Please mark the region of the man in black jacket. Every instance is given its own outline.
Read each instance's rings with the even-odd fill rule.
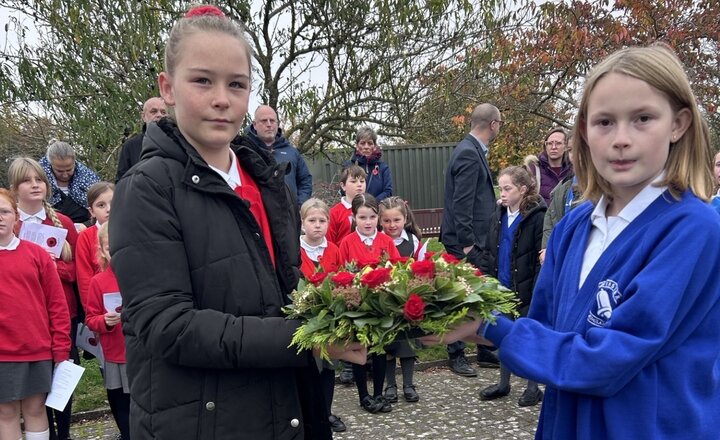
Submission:
[[[459,258],[464,258],[479,268],[481,252],[485,245],[490,219],[495,209],[496,201],[492,176],[487,159],[488,146],[498,135],[503,122],[500,112],[494,105],[486,103],[477,106],[472,112],[470,133],[457,145],[449,161],[445,176],[444,208],[441,229],[441,241],[449,253]],[[464,354],[465,343],[461,342],[448,345],[449,364],[452,371],[460,375],[472,377],[478,373],[469,365]],[[478,361],[481,366],[497,366],[497,358],[487,350],[478,345]]]
[[[143,140],[147,126],[151,122],[156,122],[167,114],[166,106],[162,98],[158,97],[152,97],[145,102],[141,113],[141,117],[143,122],[142,131],[129,138],[123,145],[119,157],[117,169],[116,182],[120,180],[127,171],[140,160]]]

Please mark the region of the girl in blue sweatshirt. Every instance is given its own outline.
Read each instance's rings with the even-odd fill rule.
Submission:
[[[489,233],[480,268],[485,274],[498,278],[503,285],[517,293],[518,299],[517,310],[521,316],[527,316],[535,283],[540,270],[539,252],[542,248],[544,217],[547,209],[542,197],[538,192],[536,183],[524,167],[512,166],[502,170],[498,177],[501,204],[497,208],[491,219]],[[491,400],[510,394],[510,370],[501,361],[500,366],[500,381],[480,391],[480,399]],[[541,401],[543,394],[534,380],[528,380],[527,387],[518,401],[519,406],[533,406]]]
[[[720,224],[708,203],[713,189],[709,133],[680,62],[668,47],[659,45],[619,50],[595,67],[587,78],[576,123],[576,171],[585,202],[564,217],[552,233],[527,317],[513,321],[499,316],[495,326],[475,321],[460,326],[444,338],[444,344],[459,339],[489,340],[499,347],[501,361],[515,374],[547,384],[536,437],[542,439],[716,439],[720,430],[720,278],[712,268],[720,267]],[[425,337],[424,342],[439,341],[438,337]]]

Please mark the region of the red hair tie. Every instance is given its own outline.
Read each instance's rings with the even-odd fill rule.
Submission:
[[[191,18],[205,16],[216,16],[222,18],[226,16],[220,9],[215,6],[209,5],[205,5],[203,6],[199,6],[192,8],[185,14],[184,18]]]

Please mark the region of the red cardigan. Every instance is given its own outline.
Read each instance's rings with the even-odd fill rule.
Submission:
[[[104,316],[106,312],[103,301],[103,293],[112,293],[120,291],[116,278],[111,268],[109,267],[92,277],[86,299],[86,324],[89,329],[99,334],[100,341],[105,359],[110,362],[122,364],[126,363],[124,334],[122,332],[122,322],[110,328],[105,323]]]
[[[28,362],[50,360],[60,362],[68,359],[71,345],[70,334],[70,319],[62,285],[53,261],[45,249],[33,243],[21,240],[16,250],[0,250],[0,272],[2,280],[0,284],[0,362]]]
[[[342,263],[340,256],[338,247],[329,241],[328,245],[319,259],[319,262],[324,272],[336,272]],[[305,250],[301,246],[301,270],[304,276],[307,278],[316,272],[316,267],[313,261],[308,256]]]
[[[83,307],[87,308],[87,298],[90,282],[93,277],[101,271],[98,261],[98,228],[96,224],[79,233],[75,254],[75,262],[77,274],[77,281],[80,297]]]
[[[390,258],[400,258],[400,255],[394,243],[393,239],[381,232],[377,233],[372,245],[368,247],[361,240],[359,234],[355,231],[343,239],[339,248],[342,262],[347,263],[352,261],[359,262],[366,261],[372,259],[379,259],[383,253],[387,253]]]
[[[326,235],[327,240],[338,247],[344,238],[351,233],[351,229],[352,221],[351,222],[352,212],[351,208],[346,208],[341,201],[329,209],[329,222],[328,231]]]
[[[73,257],[68,263],[59,258],[55,260],[57,271],[61,281],[67,303],[67,307],[71,318],[76,318],[78,309],[76,297],[74,291],[73,285],[76,281],[75,251],[78,238],[78,234],[73,222],[70,218],[56,211],[56,214],[62,225],[62,227],[68,231],[66,239],[71,248]],[[42,224],[51,226],[55,226],[49,215],[48,214]],[[18,220],[15,227],[16,234],[18,234],[23,222]]]

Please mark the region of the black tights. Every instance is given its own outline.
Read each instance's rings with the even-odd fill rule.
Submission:
[[[380,355],[372,354],[370,358],[372,366],[373,388],[373,397],[382,396],[385,377],[386,365],[386,361],[385,354]],[[357,387],[360,401],[369,395],[366,381],[367,377],[365,367],[364,365],[352,364],[353,374]]]
[[[129,423],[129,417],[130,395],[126,393],[124,393],[122,387],[117,389],[107,390],[108,401],[114,418],[120,432],[123,440],[130,440]]]

